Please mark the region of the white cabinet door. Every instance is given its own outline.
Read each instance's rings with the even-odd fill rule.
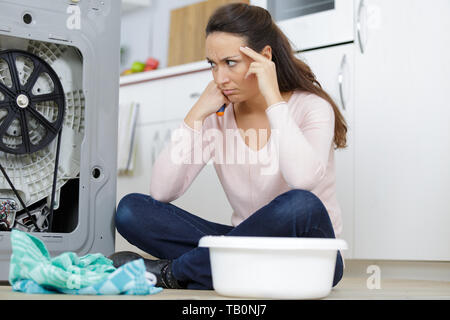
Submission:
[[[122,103],[138,102],[140,106],[137,124],[140,125],[159,122],[167,120],[164,109],[164,96],[162,93],[164,90],[164,83],[160,81],[156,80],[155,81],[151,81],[120,87],[119,99],[121,104]]]
[[[335,150],[336,182],[338,200],[341,207],[343,220],[343,231],[341,238],[345,239],[349,246],[349,250],[343,252],[345,258],[352,258],[353,242],[354,197],[354,121],[353,76],[354,44],[348,44],[339,46],[309,51],[299,54],[298,57],[307,63],[311,68],[322,87],[331,97],[338,106],[348,125],[347,140],[348,148]]]
[[[365,6],[361,6],[362,45],[365,53],[358,50],[355,56],[355,142],[356,146],[355,171],[355,258],[368,259],[434,260],[450,260],[450,125],[450,110],[448,94],[450,90],[450,38],[446,31],[450,30],[450,0],[427,1],[423,0],[365,0]]]
[[[213,80],[212,72],[209,70],[197,72],[164,79],[158,80],[162,85],[163,90],[160,94],[164,96],[163,107],[164,119],[175,119],[179,118],[184,119],[185,117],[194,105],[207,86],[209,82]]]

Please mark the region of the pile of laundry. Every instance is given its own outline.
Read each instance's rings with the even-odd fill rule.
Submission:
[[[143,259],[134,260],[118,268],[114,267],[112,261],[101,254],[90,254],[80,257],[73,252],[66,252],[52,258],[42,241],[33,235],[17,230],[11,230],[11,236],[12,254],[10,264],[9,281],[14,291],[39,294],[49,294],[60,293],[80,295],[116,295],[120,294],[131,295],[146,295],[158,293],[164,289],[155,286],[156,282],[156,276],[146,271]]]

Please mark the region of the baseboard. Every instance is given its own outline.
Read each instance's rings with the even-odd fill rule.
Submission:
[[[348,277],[369,278],[376,269],[380,274],[381,279],[399,279],[418,280],[441,281],[445,281],[450,282],[450,262],[411,261],[376,260],[367,260],[345,259],[345,276]]]

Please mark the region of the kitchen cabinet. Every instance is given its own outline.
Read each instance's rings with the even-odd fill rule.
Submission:
[[[352,258],[353,254],[354,242],[353,238],[354,232],[353,228],[354,210],[354,154],[355,150],[354,137],[354,44],[347,44],[338,46],[309,51],[297,54],[298,57],[309,65],[322,87],[330,96],[337,105],[340,111],[346,120],[348,128],[347,137],[347,148],[335,150],[336,181],[337,197],[342,211],[343,227],[341,238],[347,241],[349,249],[342,252],[345,258]]]
[[[450,0],[425,1],[421,0],[366,0],[356,1],[359,25],[358,38],[355,55],[354,139],[355,145],[355,178],[354,257],[361,259],[427,260],[450,261],[450,255],[450,153],[450,130],[449,126],[450,112],[448,94],[450,87],[450,40],[446,32],[450,27]]]

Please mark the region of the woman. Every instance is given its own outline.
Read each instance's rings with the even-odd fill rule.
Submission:
[[[153,272],[158,278],[157,286],[168,288],[213,289],[208,249],[196,247],[200,238],[206,235],[332,238],[340,235],[342,227],[340,209],[336,199],[334,157],[334,148],[345,148],[347,126],[334,102],[322,89],[308,66],[294,57],[289,41],[276,25],[267,10],[238,2],[218,8],[211,18],[206,29],[206,56],[211,65],[214,80],[207,87],[185,118],[178,131],[178,139],[173,139],[160,154],[153,167],[150,195],[129,194],[119,202],[116,217],[116,226],[121,235],[134,245],[161,260],[145,260],[148,271]],[[233,209],[232,226],[209,222],[169,203],[183,194],[207,162],[214,156],[215,169]],[[229,148],[230,141],[225,139],[227,157],[231,152],[259,158],[251,164],[219,161],[222,148],[216,146],[212,152],[210,143],[202,134],[206,131],[224,133],[230,130],[238,133],[239,144]],[[118,252],[110,257],[116,266],[140,257],[132,252]],[[343,260],[338,251],[333,286],[338,283],[343,273]],[[217,116],[216,112],[225,103],[224,116]],[[241,135],[245,132],[257,131],[256,135]],[[263,164],[260,158],[264,152],[266,157]]]

